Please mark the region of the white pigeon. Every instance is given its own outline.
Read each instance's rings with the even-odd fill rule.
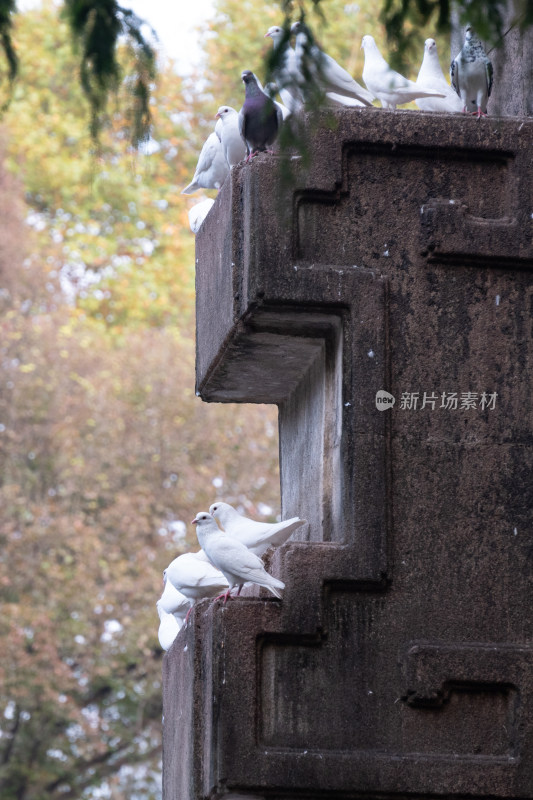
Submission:
[[[307,65],[312,77],[325,92],[330,92],[354,98],[366,106],[371,106],[374,96],[371,92],[366,90],[355,81],[352,76],[331,57],[325,53],[315,44],[310,44],[305,27],[299,22],[295,22],[291,27],[291,32],[296,34],[295,45],[296,64],[301,77],[301,82],[305,83],[304,72],[305,54],[308,53]]]
[[[214,203],[213,198],[207,198],[191,207],[188,212],[189,224],[192,232],[196,235],[212,207]]]
[[[247,153],[246,148],[239,131],[238,112],[233,108],[229,106],[220,106],[215,116],[220,122],[220,139],[226,160],[230,168],[238,164],[245,159]]]
[[[224,153],[220,137],[221,135],[222,123],[218,122],[215,127],[215,131],[211,133],[205,142],[200,153],[196,169],[192,182],[182,190],[182,194],[190,194],[199,189],[220,189],[225,179],[229,173],[229,168]]]
[[[183,621],[191,605],[191,600],[175,588],[165,574],[164,579],[164,590],[158,602],[163,611],[168,614],[173,614],[178,621]]]
[[[305,82],[297,66],[295,50],[287,43],[281,64],[273,70],[277,81],[276,86],[283,102],[290,113],[298,113],[304,110],[304,98],[300,86]],[[343,94],[326,91],[326,104],[336,107],[365,107],[368,103]],[[284,37],[284,29],[278,26],[272,26],[264,36],[272,38],[275,50],[280,47]],[[365,92],[364,87],[359,87],[361,91]],[[351,81],[351,76],[346,72]],[[284,118],[287,116],[284,111]]]
[[[304,110],[304,99],[300,85],[300,75],[296,63],[296,56],[294,50],[287,41],[280,62],[273,70],[273,76],[276,87],[284,105],[285,105],[291,114],[296,114]],[[263,38],[272,38],[274,50],[279,50],[285,37],[285,32],[283,28],[279,26],[271,26]]]
[[[363,71],[363,80],[369,89],[381,102],[384,108],[395,109],[397,105],[405,104],[421,97],[444,97],[443,92],[423,89],[391,68],[380,52],[374,39],[371,35],[364,35],[361,44],[365,54],[365,59]]]
[[[246,546],[226,533],[221,531],[212,515],[206,512],[199,512],[191,523],[197,525],[197,535],[200,545],[207,555],[212,564],[221,570],[228,582],[229,587],[225,594],[224,602],[226,602],[232,589],[237,586],[241,589],[245,583],[250,582],[266,588],[278,598],[282,599],[279,590],[286,588],[284,583],[267,573],[260,558],[249,550]]]
[[[186,553],[178,557],[171,562],[164,572],[165,579],[171,583],[176,589],[192,601],[196,601],[205,598],[211,598],[221,594],[228,589],[228,583],[221,572],[207,560],[206,554],[201,551],[197,553]]]
[[[424,111],[449,112],[459,112],[463,109],[461,102],[454,90],[447,82],[441,67],[438,56],[435,39],[429,38],[425,40],[424,57],[416,81],[416,85],[423,89],[434,90],[444,93],[444,97],[417,98],[415,101],[417,106]]]
[[[470,111],[476,114],[478,118],[482,116],[487,116],[487,102],[491,92],[493,80],[493,66],[482,45],[469,24],[465,31],[465,39],[463,47],[451,64],[450,70],[452,86],[461,99],[464,112]]]
[[[160,623],[158,631],[158,638],[161,646],[165,651],[169,649],[179,632],[182,626],[173,614],[165,611],[160,600],[156,604],[160,620]]]
[[[236,511],[230,504],[218,500],[210,506],[209,512],[221,525],[225,533],[244,544],[250,551],[261,557],[270,546],[279,546],[286,542],[293,531],[308,521],[296,517],[277,523],[265,523],[250,519]]]

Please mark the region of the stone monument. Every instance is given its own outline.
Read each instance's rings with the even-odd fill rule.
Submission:
[[[314,135],[312,167],[287,189],[279,179],[279,159],[263,155],[231,172],[197,238],[197,390],[204,401],[277,403],[279,410],[282,517],[301,515],[310,523],[272,557],[271,571],[287,583],[283,602],[259,592],[222,605],[200,603],[166,656],[164,668],[164,800],[215,800],[234,797],[317,798],[532,798],[533,783],[533,121],[359,109],[327,113]]]

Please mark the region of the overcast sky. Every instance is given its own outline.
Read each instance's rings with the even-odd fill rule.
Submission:
[[[191,71],[192,66],[198,62],[200,55],[198,33],[193,29],[212,15],[214,0],[122,0],[121,5],[132,10],[140,17],[148,21],[152,27],[156,30],[162,50],[169,56],[176,60],[179,73],[184,74]],[[40,0],[18,0],[17,7],[19,11],[40,5]]]
[[[178,71],[183,74],[191,70],[191,65],[198,61],[199,53],[198,34],[193,29],[211,16],[213,9],[213,0],[122,0],[123,7],[130,8],[140,17],[147,20],[156,31],[163,49],[165,53],[177,61]]]

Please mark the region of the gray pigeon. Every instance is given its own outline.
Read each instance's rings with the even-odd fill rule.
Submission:
[[[239,113],[239,130],[248,152],[247,160],[251,159],[256,153],[265,151],[275,141],[282,123],[282,113],[271,98],[259,87],[256,77],[250,70],[244,70],[241,76],[245,86],[245,101]]]
[[[465,41],[462,49],[457,56],[451,63],[450,72],[452,86],[463,102],[463,113],[469,111],[478,117],[487,116],[487,102],[491,92],[493,80],[493,69],[492,64],[479,40],[469,24],[465,31]]]

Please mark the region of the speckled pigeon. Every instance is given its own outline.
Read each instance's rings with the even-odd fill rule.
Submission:
[[[493,80],[493,69],[492,64],[483,47],[469,24],[465,31],[465,41],[462,49],[457,56],[451,63],[450,72],[452,86],[463,102],[463,112],[471,111],[479,117],[487,115],[487,102],[491,92]]]
[[[241,76],[245,86],[245,101],[239,113],[239,131],[246,145],[248,153],[247,161],[256,153],[265,151],[275,141],[282,123],[282,113],[273,101],[259,86],[255,74],[249,70],[244,70]]]

